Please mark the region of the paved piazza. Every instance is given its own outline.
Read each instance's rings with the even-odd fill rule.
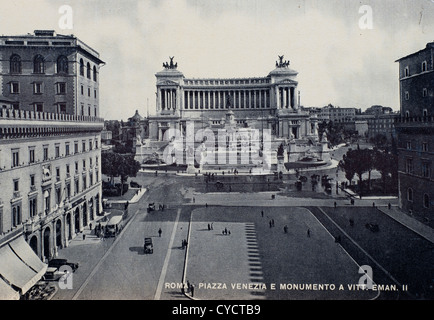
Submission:
[[[201,299],[370,299],[376,297],[377,292],[349,290],[348,285],[357,284],[360,277],[358,273],[359,267],[340,245],[336,244],[333,237],[318,221],[310,211],[304,208],[292,207],[283,208],[279,207],[268,208],[254,207],[209,207],[193,209],[190,236],[190,244],[188,252],[186,280],[195,285],[194,297]],[[323,290],[302,290],[302,285],[323,285]],[[230,235],[224,235],[222,232],[225,228],[230,231]],[[212,224],[213,230],[208,231],[208,224]],[[270,227],[270,220],[274,220],[274,227]],[[338,290],[341,283],[346,290]],[[288,226],[287,234],[284,231],[284,225]],[[260,211],[264,211],[263,217]],[[298,290],[294,289],[298,285]]]

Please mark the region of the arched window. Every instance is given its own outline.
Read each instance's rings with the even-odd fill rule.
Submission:
[[[87,78],[90,79],[91,77],[91,69],[89,61],[87,64]]]
[[[57,60],[57,73],[68,73],[68,61],[67,57],[62,55],[63,56],[59,56]]]
[[[21,59],[19,55],[15,54],[13,54],[10,58],[10,73],[20,73],[22,72],[21,63]]]
[[[83,76],[84,76],[84,64],[83,59],[80,59],[80,75]]]
[[[97,70],[95,65],[93,68],[93,81],[97,81]]]
[[[423,199],[423,204],[424,208],[429,208],[430,206],[430,202],[428,194],[424,194]]]
[[[409,201],[413,201],[413,192],[412,188],[408,188],[407,193],[407,200]]]
[[[36,55],[33,62],[34,68],[33,72],[36,73],[41,74],[45,72],[44,60],[43,56],[40,55]]]

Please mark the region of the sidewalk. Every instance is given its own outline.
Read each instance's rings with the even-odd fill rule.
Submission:
[[[398,207],[392,207],[391,209],[380,207],[378,209],[395,220],[421,236],[432,243],[434,243],[434,229],[411,217],[405,213],[401,211]]]

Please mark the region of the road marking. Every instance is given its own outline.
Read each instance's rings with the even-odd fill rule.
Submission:
[[[179,219],[181,211],[181,209],[178,209],[177,212],[176,220],[175,220],[168,248],[159,280],[154,298],[154,300],[158,300],[160,299],[163,286],[171,254],[175,236]]]
[[[77,300],[78,297],[85,288],[89,282],[92,277],[93,277],[100,267],[106,258],[111,252],[115,246],[125,233],[125,232],[136,215],[139,212],[139,208],[130,219],[123,229],[123,231],[118,235],[117,235],[115,240],[103,256],[99,261],[95,267],[78,290],[74,295],[71,300]]]

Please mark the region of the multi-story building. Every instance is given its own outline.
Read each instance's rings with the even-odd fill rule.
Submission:
[[[427,44],[425,48],[419,51],[398,59],[399,65],[400,96],[401,108],[401,117],[396,120],[395,125],[397,135],[399,160],[398,167],[400,208],[419,216],[425,220],[432,221],[433,217],[434,197],[434,176],[432,168],[434,161],[434,60],[434,41]]]
[[[0,185],[2,190],[0,205],[0,254],[11,257],[18,253],[10,249],[23,238],[41,260],[46,261],[57,255],[58,250],[66,246],[73,237],[92,221],[101,210],[101,132],[104,122],[99,117],[99,68],[103,64],[97,52],[73,36],[55,35],[53,31],[35,31],[34,35],[0,37],[0,73],[2,104],[0,111]],[[14,282],[14,275],[3,269],[0,262],[0,274],[23,294],[28,287],[21,287]],[[17,265],[17,270],[27,268],[22,265]],[[10,261],[19,264],[20,259],[14,259]]]
[[[348,108],[334,107],[333,105],[329,105],[324,107],[321,109],[321,119],[327,120],[340,123],[345,123],[354,122],[355,120],[356,112],[357,108]]]

